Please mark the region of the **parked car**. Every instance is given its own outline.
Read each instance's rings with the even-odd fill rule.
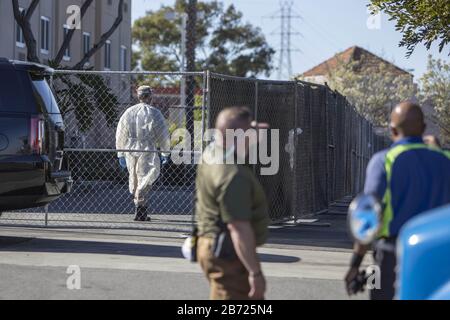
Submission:
[[[36,64],[9,60],[0,57],[0,211],[29,208],[43,206],[57,199],[65,193],[71,192],[72,180],[67,160],[64,154],[64,123],[57,103],[47,82],[48,77],[52,74],[53,70],[45,66]]]

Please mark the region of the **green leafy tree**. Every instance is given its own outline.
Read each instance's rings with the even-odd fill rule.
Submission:
[[[377,13],[381,11],[387,14],[391,20],[396,20],[396,30],[401,32],[404,35],[399,45],[407,48],[407,56],[411,55],[418,44],[424,43],[428,51],[434,42],[438,43],[440,52],[444,51],[444,47],[450,43],[450,0],[371,0],[370,7],[373,13]]]
[[[222,73],[239,76],[255,76],[259,74],[269,75],[272,68],[272,59],[275,52],[268,44],[260,29],[243,21],[243,15],[232,5],[226,8],[221,2],[217,1],[208,2],[198,1],[197,6],[197,12],[204,12],[204,18],[197,21],[196,28],[196,42],[197,70],[206,69]],[[146,16],[135,21],[133,28],[133,37],[139,48],[139,52],[135,57],[135,63],[140,64],[143,69],[150,70],[178,71],[181,60],[180,52],[181,34],[179,28],[181,20],[169,21],[166,17],[166,13],[174,11],[178,13],[188,12],[187,8],[188,0],[177,0],[174,6],[162,6],[158,11],[149,11]]]
[[[435,119],[441,130],[441,137],[446,141],[443,141],[447,146],[450,145],[450,105],[449,107],[450,99],[450,63],[438,59],[434,59],[429,55],[428,67],[426,73],[420,78],[421,92],[420,97],[422,103],[431,103],[433,106],[436,113],[436,117]]]

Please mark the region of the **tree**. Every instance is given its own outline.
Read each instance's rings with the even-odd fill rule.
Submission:
[[[416,93],[416,88],[410,75],[402,75],[394,72],[388,67],[387,63],[380,63],[372,65],[364,65],[364,55],[360,60],[348,62],[338,61],[337,67],[329,71],[329,86],[344,95],[355,107],[360,114],[376,125],[382,127],[387,127],[389,118],[391,111],[396,104],[404,100],[409,99],[414,97]]]
[[[101,111],[105,116],[108,125],[114,125],[117,115],[117,98],[104,81],[102,77],[95,75],[63,75],[54,77],[54,88],[58,99],[62,102],[60,106],[63,114],[74,111],[81,130],[85,131],[89,129],[93,121],[93,112],[95,108]],[[117,9],[117,15],[115,20],[111,27],[103,34],[89,51],[83,56],[81,60],[72,66],[64,68],[60,65],[65,52],[69,46],[76,30],[75,28],[70,29],[64,38],[54,58],[49,60],[49,65],[56,69],[66,69],[77,70],[84,69],[86,64],[94,54],[98,52],[117,29],[123,21],[123,8],[124,0],[120,0]],[[14,16],[24,35],[25,44],[27,48],[27,60],[36,63],[41,63],[37,53],[37,44],[30,21],[41,0],[33,0],[28,8],[20,12],[18,0],[12,0],[13,10]],[[94,0],[85,0],[80,9],[80,19],[82,21],[86,13],[91,6]],[[101,89],[102,95],[98,95]]]
[[[243,22],[243,16],[232,4],[225,9],[223,4],[218,1],[207,2],[197,1],[197,10],[205,13],[204,18],[198,21],[195,26],[196,44],[196,70],[209,69],[216,72],[239,76],[255,76],[259,74],[269,75],[272,68],[272,59],[275,52],[268,44],[260,29]],[[137,58],[144,69],[151,70],[178,71],[181,62],[180,51],[181,34],[179,30],[180,20],[170,21],[165,18],[166,13],[175,11],[179,13],[187,12],[188,0],[177,0],[174,6],[162,6],[158,11],[149,11],[146,16],[135,21],[133,28],[133,37],[140,49]]]
[[[403,37],[399,45],[407,48],[407,56],[409,57],[414,51],[418,44],[424,43],[428,51],[434,42],[438,43],[440,52],[444,51],[444,47],[450,43],[450,1],[445,0],[372,0],[369,6],[374,14],[381,11],[386,13],[391,20],[396,20],[396,30],[403,33]]]
[[[427,72],[420,79],[421,92],[420,97],[422,103],[431,103],[433,106],[436,113],[436,117],[435,119],[441,130],[441,134],[444,144],[450,145],[450,108],[449,104],[450,98],[450,63],[447,63],[439,59],[433,59],[432,56],[429,56]]]
[[[33,62],[39,63],[40,61],[37,55],[37,44],[31,27],[30,20],[40,1],[41,0],[33,0],[30,5],[27,9],[21,12],[19,7],[18,0],[12,0],[13,9],[14,17],[17,23],[20,27],[23,33],[24,39],[27,49],[27,60]]]

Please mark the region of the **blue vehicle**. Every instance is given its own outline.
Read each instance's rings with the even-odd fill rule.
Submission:
[[[396,298],[400,300],[450,300],[450,205],[420,214],[403,226],[397,241],[397,259],[398,265]],[[350,232],[356,242],[367,245],[374,241],[381,227],[381,206],[373,196],[363,195],[355,199],[350,207],[348,219]]]
[[[450,300],[450,205],[423,214],[413,219],[404,226],[398,239],[397,248],[397,255],[399,271],[397,297],[401,300]]]

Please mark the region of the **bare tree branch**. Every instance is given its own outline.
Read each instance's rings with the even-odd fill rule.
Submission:
[[[40,63],[40,60],[37,54],[37,43],[33,33],[30,21],[31,18],[40,1],[41,0],[33,0],[28,9],[21,13],[20,10],[18,0],[12,0],[13,10],[15,19],[17,23],[20,27],[23,33],[24,39],[27,49],[27,60],[31,62]]]
[[[35,10],[39,4],[40,0],[33,0],[29,7],[26,11],[25,15],[25,19],[29,21],[31,18]]]
[[[79,62],[72,68],[76,70],[81,69],[84,67],[84,66],[89,60],[97,51],[103,47],[106,42],[112,35],[120,25],[122,23],[123,19],[123,8],[124,0],[120,0],[118,7],[118,13],[115,21],[109,30],[102,35],[100,39],[85,55],[80,62]]]
[[[19,7],[18,0],[12,0],[13,10],[14,15],[15,19],[17,22],[22,21],[23,18],[20,11]]]
[[[65,51],[66,51],[69,46],[74,34],[76,30],[75,28],[69,30],[69,31],[65,37],[63,42],[55,58],[54,59],[54,63],[58,65],[60,64],[64,56]],[[93,0],[85,0],[81,8],[81,20],[82,20],[91,4],[93,3]]]

